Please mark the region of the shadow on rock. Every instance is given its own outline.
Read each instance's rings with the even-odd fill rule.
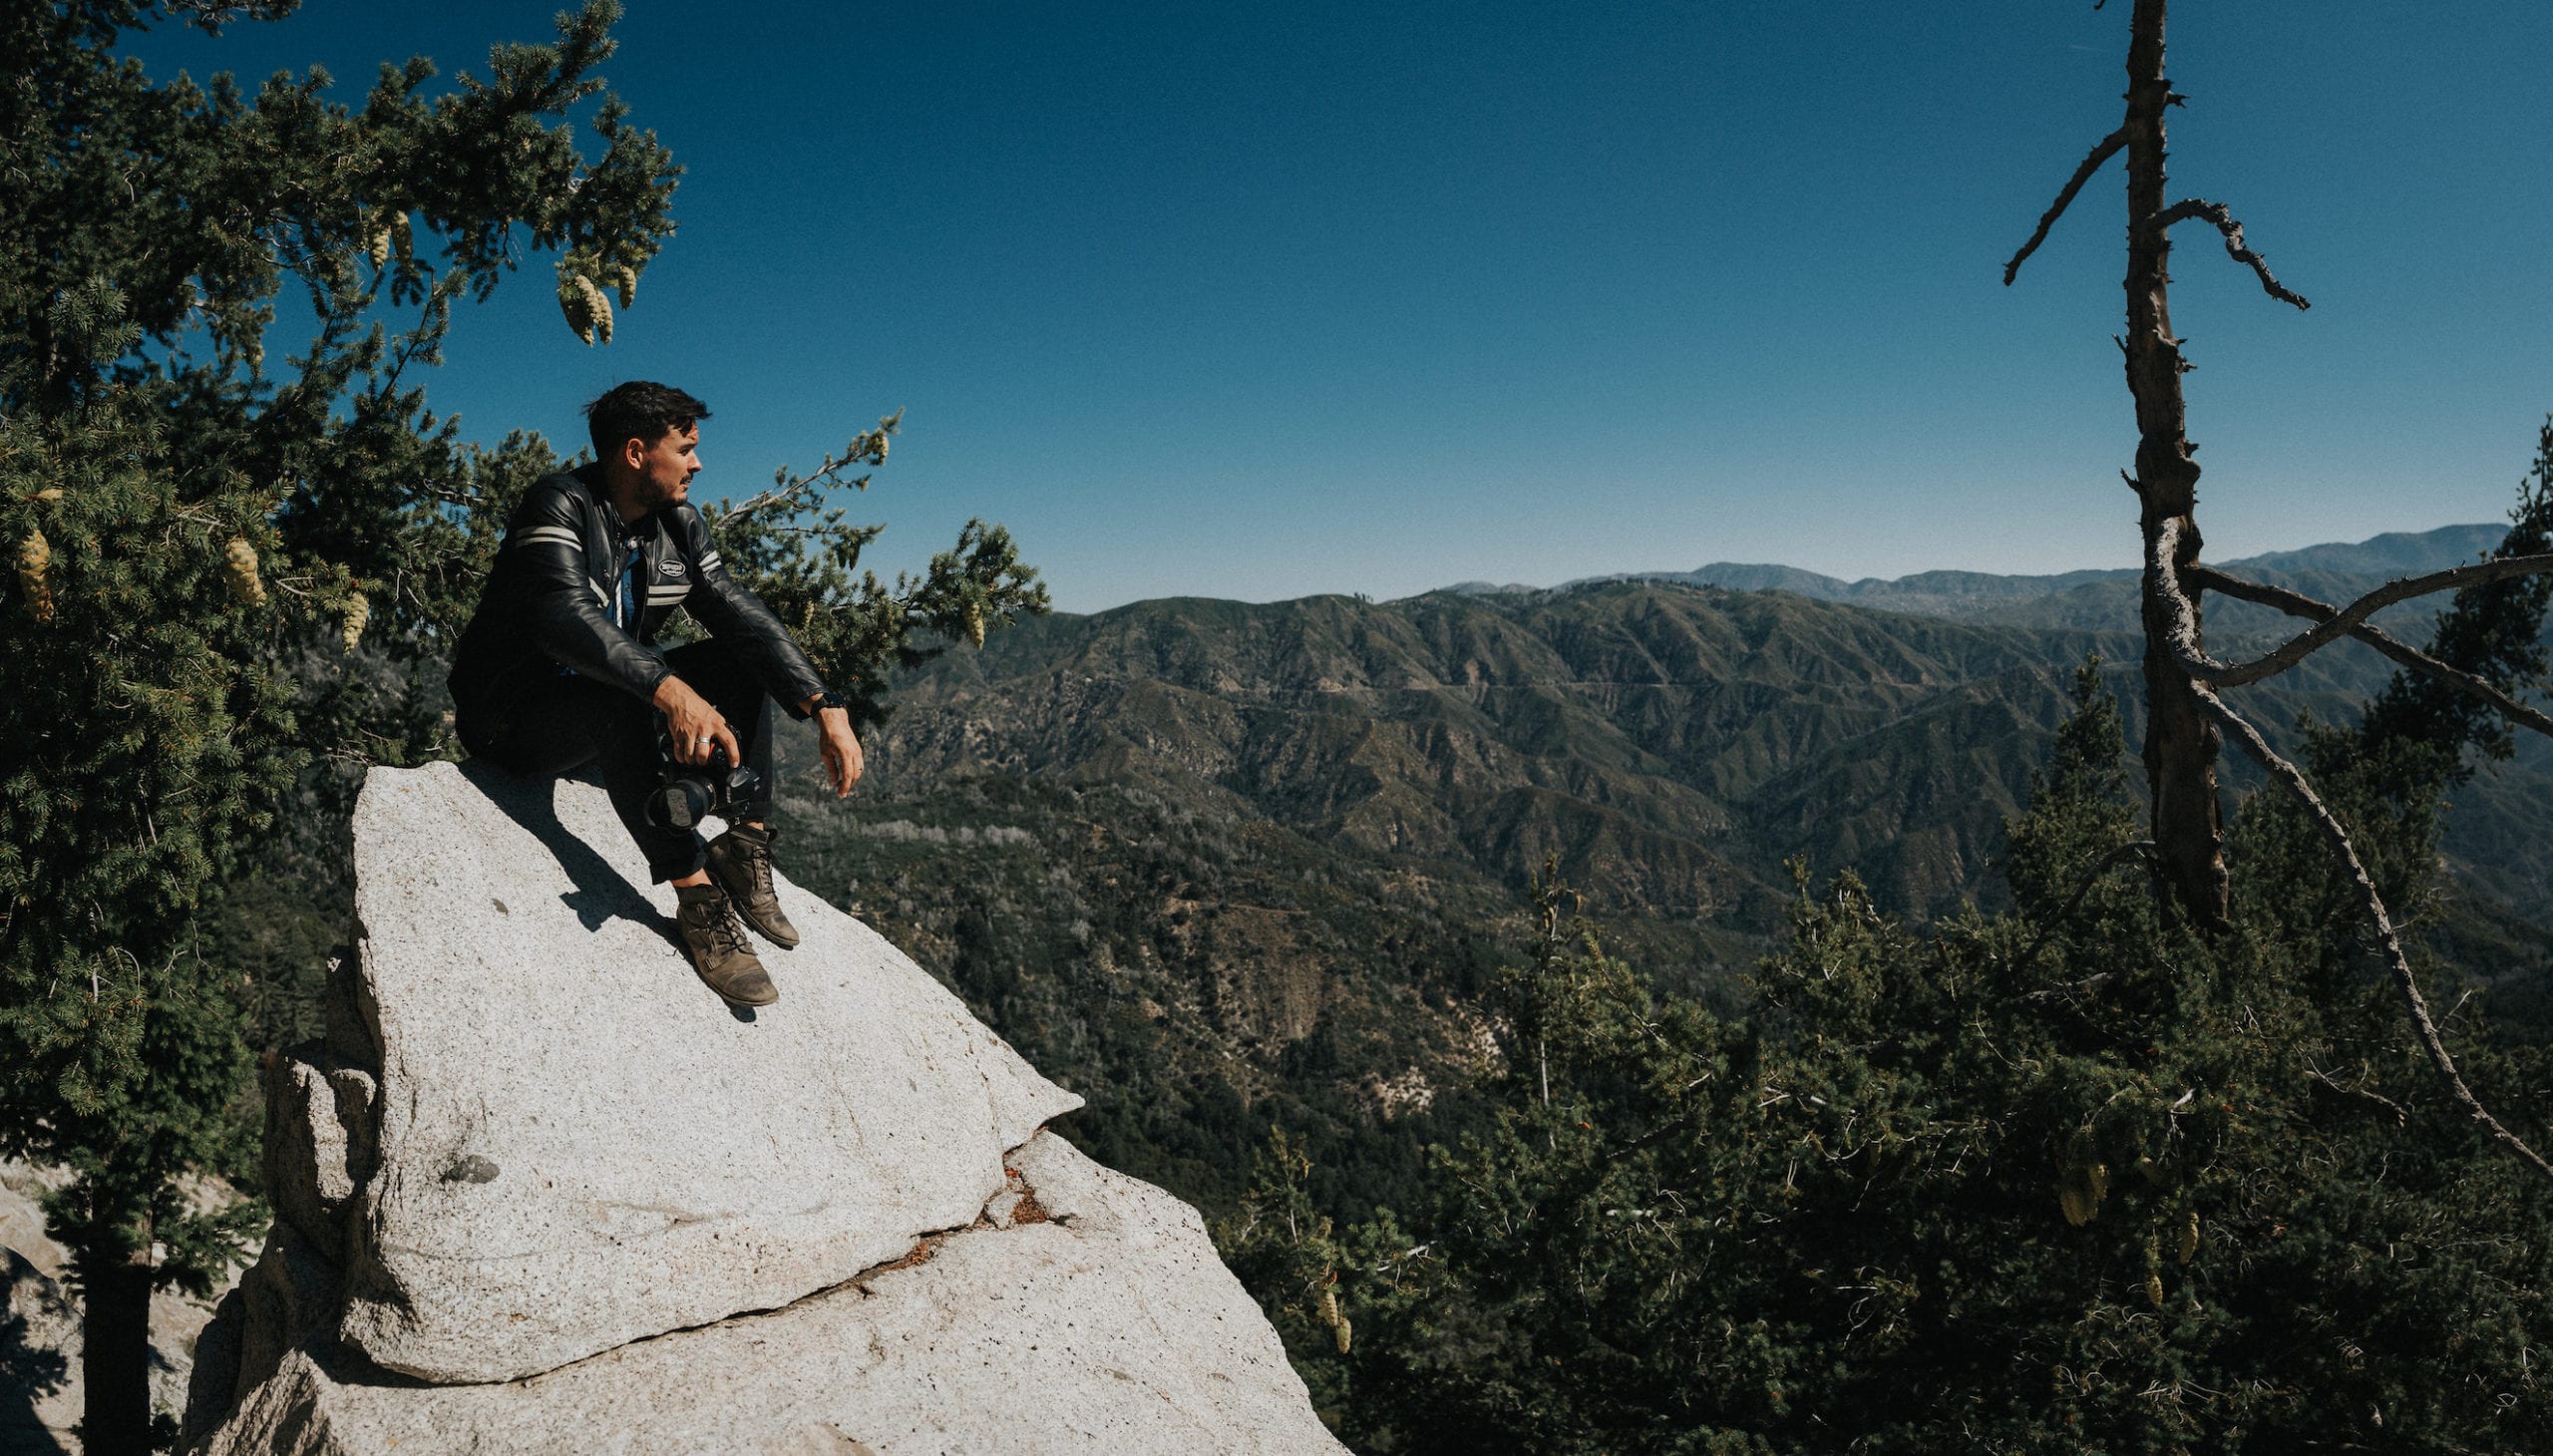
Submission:
[[[576,888],[559,898],[591,931],[617,915],[655,930],[679,950],[682,944],[673,921],[659,912],[643,892],[561,822],[555,810],[555,794],[561,782],[586,781],[581,774],[566,780],[521,778],[479,759],[459,764],[460,772],[510,818],[535,836],[555,857]],[[491,897],[499,910],[507,910],[501,897]]]
[[[32,1264],[14,1250],[0,1249],[7,1265],[0,1273],[0,1451],[56,1454],[63,1449],[39,1412],[39,1403],[64,1391],[70,1377],[69,1357],[53,1343],[77,1327],[78,1311]]]
[[[677,922],[657,910],[646,894],[559,819],[555,797],[570,785],[600,787],[591,768],[557,779],[521,778],[485,761],[475,760],[458,764],[461,774],[512,820],[535,836],[565,870],[575,889],[558,897],[587,930],[596,930],[615,916],[652,929],[675,953],[678,964],[687,967],[691,962]],[[513,913],[501,894],[491,894],[491,903],[501,913]],[[738,1021],[754,1021],[750,1008],[728,1005]]]

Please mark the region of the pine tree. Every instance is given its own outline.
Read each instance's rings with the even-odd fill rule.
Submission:
[[[324,844],[360,766],[456,754],[432,701],[444,653],[472,606],[509,509],[557,456],[534,435],[478,450],[428,408],[423,385],[462,303],[483,298],[533,258],[548,259],[567,330],[598,344],[669,233],[677,167],[594,74],[612,52],[613,0],[586,0],[547,44],[497,47],[485,72],[440,89],[425,58],[385,66],[360,105],[337,101],[326,73],[159,82],[117,51],[122,37],[158,25],[273,21],[295,0],[55,0],[0,9],[0,524],[13,563],[0,647],[0,776],[13,821],[0,846],[0,1150],[69,1168],[74,1180],[47,1208],[86,1305],[84,1438],[93,1454],[148,1450],[147,1315],[153,1288],[207,1289],[262,1211],[197,1207],[194,1174],[254,1185],[253,1146],[239,1115],[261,990],[203,950],[196,913],[207,896],[277,866],[276,846]],[[810,477],[793,477],[721,526],[731,558],[814,645],[820,666],[877,699],[885,663],[1044,607],[1043,591],[999,529],[976,526],[920,579],[886,585],[852,574],[873,528],[848,527],[821,502],[848,464],[884,459],[889,422]],[[308,305],[307,342],[278,362],[267,353],[284,297]]]
[[[1437,1202],[1410,1221],[1331,1232],[1271,1165],[1249,1204],[1292,1213],[1223,1232],[1314,1388],[1359,1450],[1601,1452],[2515,1450],[2553,1443],[2536,1350],[2553,1311],[2553,1248],[2541,1184],[2469,1127],[2403,1031],[2315,834],[2284,795],[2256,796],[2235,819],[2228,849],[2241,868],[2226,933],[2200,931],[2152,893],[2114,704],[2087,667],[2073,716],[2011,837],[2012,910],[1916,932],[1880,912],[1850,874],[1797,902],[1788,945],[1762,967],[1748,1019],[1718,1019],[1610,956],[1547,890],[1545,936],[1502,990],[1503,1105],[1493,1132],[1440,1155]],[[2479,1011],[2459,1026],[2467,1073],[2520,1105],[2543,1106],[2553,1061],[2492,1044]],[[1343,1349],[1300,1312],[1315,1283],[1356,1331]],[[2385,858],[2390,893],[2425,873],[2427,845]],[[2349,805],[2363,827],[2434,824],[2382,814],[2371,794]]]
[[[2469,781],[2477,760],[2506,761],[2514,752],[2516,738],[2505,716],[2490,705],[2429,675],[2398,671],[2369,709],[2357,736],[2363,747],[2386,743],[2417,745],[2431,760],[2417,776],[2423,786],[2456,786]],[[2549,659],[2540,634],[2547,605],[2553,605],[2553,576],[2527,575],[2477,583],[2458,590],[2433,629],[2430,655],[2447,666],[2479,675],[2514,692],[2544,687]],[[2540,430],[2536,459],[2522,483],[2508,534],[2485,559],[2498,560],[2553,553],[2553,417]],[[2317,778],[2339,771],[2341,765],[2328,754],[2316,756]]]
[[[669,228],[670,159],[607,98],[591,118],[600,155],[582,155],[565,113],[596,93],[613,7],[598,3],[563,21],[554,45],[501,49],[488,76],[429,101],[427,62],[386,69],[360,111],[329,100],[325,74],[279,75],[248,94],[227,79],[156,83],[114,51],[122,34],[157,23],[276,18],[292,6],[85,2],[11,7],[0,24],[0,164],[11,180],[0,249],[0,531],[17,546],[17,608],[0,640],[0,772],[16,821],[0,853],[0,1044],[6,1047],[0,1135],[11,1153],[66,1165],[75,1179],[47,1208],[84,1299],[85,1439],[92,1452],[142,1451],[154,1440],[147,1386],[148,1305],[155,1286],[205,1290],[256,1210],[200,1211],[185,1196],[190,1172],[247,1178],[250,1146],[234,1113],[248,1058],[235,979],[193,950],[188,920],[206,886],[236,872],[241,844],[264,831],[315,746],[296,714],[286,644],[313,636],[399,630],[419,612],[415,587],[453,535],[435,494],[465,472],[450,429],[427,414],[409,369],[434,362],[455,302],[495,287],[526,243],[594,266],[642,267]],[[284,290],[304,296],[316,321],[305,351],[270,372],[265,347]]]

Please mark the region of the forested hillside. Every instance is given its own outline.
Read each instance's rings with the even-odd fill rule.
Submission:
[[[1023,624],[976,654],[951,654],[902,686],[899,712],[876,747],[870,792],[892,796],[982,775],[1143,784],[1196,812],[1259,820],[1384,859],[1467,868],[1514,887],[1549,857],[1606,911],[1689,921],[1742,937],[1769,929],[1789,859],[1856,867],[1887,906],[1926,915],[1999,891],[1988,862],[2064,702],[2063,681],[2087,653],[2124,663],[2135,645],[2125,633],[2014,627],[1882,612],[1774,593],[1620,582],[1525,594],[1438,593],[1389,604],[1330,597],[1258,605],[1195,598],[1142,603],[1089,617],[1058,615]],[[2488,768],[2462,796],[2445,845],[2452,866],[2490,897],[2532,915],[2542,907],[2553,844],[2536,826],[2553,758],[2530,746],[2514,764]],[[2376,655],[2347,643],[2255,695],[2271,731],[2348,719],[2391,669]],[[2237,625],[2217,639],[2234,651],[2246,640]]]
[[[2132,638],[1893,614],[1779,593],[1617,581],[1531,594],[1438,593],[1390,604],[1331,597],[1259,605],[1189,598],[1031,621],[903,682],[896,714],[873,742],[871,779],[850,806],[784,799],[783,865],[802,883],[863,914],[954,985],[1033,1060],[1092,1099],[1072,1130],[1102,1157],[1216,1207],[1236,1194],[1268,1126],[1285,1124],[1309,1140],[1320,1196],[1348,1214],[1407,1200],[1422,1177],[1420,1149],[1467,1124],[1478,1074],[1495,1066],[1479,994],[1526,939],[1531,878],[1553,863],[1622,952],[1661,984],[1733,1007],[1742,975],[1776,947],[1796,896],[1787,861],[1823,877],[1855,868],[1883,907],[1926,917],[2003,900],[2004,823],[2022,808],[2087,652],[2132,661]],[[2449,837],[2468,890],[2428,929],[2483,973],[2523,986],[2543,964],[2529,901],[2513,909],[2478,885],[2541,886],[2548,859],[2530,805],[2551,802],[2530,770],[2506,766],[2478,777]],[[2382,661],[2345,646],[2256,696],[2272,723],[2345,720],[2384,676]]]

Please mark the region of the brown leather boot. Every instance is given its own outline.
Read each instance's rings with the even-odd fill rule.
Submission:
[[[773,888],[770,851],[777,832],[740,824],[729,829],[707,846],[707,869],[726,892],[747,922],[768,940],[784,948],[795,948],[801,936],[779,907]]]
[[[752,950],[724,890],[715,884],[677,888],[677,923],[686,948],[699,976],[711,989],[733,1005],[767,1006],[777,1000],[777,990]]]

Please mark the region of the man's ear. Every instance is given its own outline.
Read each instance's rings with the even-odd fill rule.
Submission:
[[[623,464],[632,470],[643,469],[648,450],[647,442],[634,437],[624,440],[622,451]]]

